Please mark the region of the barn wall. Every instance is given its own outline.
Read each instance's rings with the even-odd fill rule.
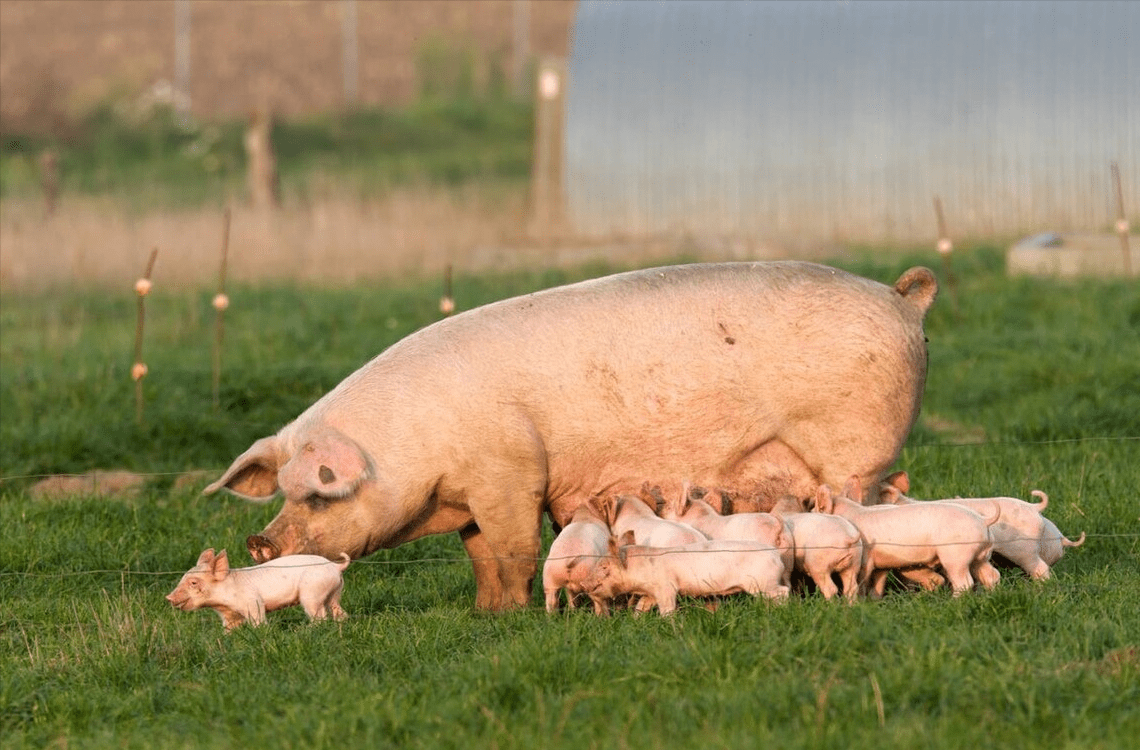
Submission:
[[[873,2],[862,0],[843,2],[605,2],[586,0],[580,4],[571,42],[565,153],[568,214],[578,231],[594,235],[686,232],[849,241],[928,241],[936,234],[932,198],[939,194],[956,237],[1007,235],[1041,229],[1097,229],[1110,226],[1114,215],[1108,164],[1119,162],[1129,214],[1136,220],[1140,187],[1140,2]]]

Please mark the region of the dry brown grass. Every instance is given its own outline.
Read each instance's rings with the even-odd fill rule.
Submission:
[[[430,273],[451,262],[459,265],[482,248],[512,243],[523,223],[524,207],[521,195],[507,194],[492,200],[471,191],[457,193],[425,190],[406,190],[373,200],[327,197],[305,205],[288,205],[273,214],[238,205],[234,207],[230,243],[229,277],[236,280],[287,279],[346,282],[401,273]],[[123,283],[140,274],[151,248],[159,248],[155,282],[205,286],[217,277],[222,235],[222,211],[216,208],[164,209],[137,215],[123,210],[111,199],[72,197],[52,216],[46,217],[39,201],[6,201],[0,223],[0,283],[7,288],[34,288],[60,284],[98,285]]]
[[[556,261],[569,238],[553,236],[539,238],[527,235],[525,194],[519,190],[434,190],[407,189],[374,199],[324,197],[306,205],[292,204],[274,213],[262,213],[245,206],[234,206],[230,242],[229,278],[241,281],[286,279],[336,284],[403,274],[426,275],[439,273],[449,264],[462,271]],[[155,283],[180,285],[212,285],[217,274],[222,233],[222,211],[215,208],[160,210],[137,215],[123,210],[111,199],[72,197],[50,218],[39,201],[5,201],[0,222],[0,285],[7,289],[34,289],[52,286],[98,286],[130,284],[140,273],[152,248],[159,248]]]
[[[332,190],[307,203],[288,200],[278,212],[264,214],[244,205],[233,205],[229,257],[229,278],[238,282],[289,280],[327,284],[345,284],[400,275],[436,276],[448,265],[461,272],[572,265],[602,259],[625,265],[686,256],[709,260],[820,257],[839,251],[833,246],[774,246],[734,237],[583,237],[530,224],[525,186],[472,186],[460,189],[406,188],[374,198],[347,197]],[[164,209],[141,213],[130,212],[110,198],[69,196],[51,217],[46,217],[41,200],[5,200],[0,211],[0,288],[30,290],[62,286],[130,286],[142,271],[152,247],[160,249],[153,279],[160,285],[210,287],[217,281],[224,216],[221,208]]]

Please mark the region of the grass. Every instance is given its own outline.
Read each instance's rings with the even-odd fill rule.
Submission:
[[[209,410],[210,291],[156,291],[148,301],[146,412],[143,427],[135,426],[130,368],[134,299],[106,293],[4,294],[0,312],[0,477],[118,467],[159,474],[137,496],[33,500],[27,479],[0,480],[0,601],[0,747],[362,746],[412,748],[747,747],[768,745],[787,748],[1131,747],[1140,728],[1140,562],[1136,490],[1140,483],[1140,293],[1133,281],[1008,279],[995,248],[956,253],[957,310],[946,293],[927,319],[932,362],[922,417],[900,459],[919,496],[1050,493],[1049,516],[1072,537],[1084,529],[1090,540],[1067,555],[1044,584],[1007,571],[997,591],[964,596],[897,593],[849,608],[808,596],[777,607],[752,598],[728,601],[716,614],[688,605],[671,618],[593,615],[584,610],[548,618],[539,606],[496,617],[473,612],[474,579],[455,536],[427,538],[354,563],[345,573],[347,623],[310,626],[297,608],[271,614],[267,626],[225,635],[214,613],[177,613],[161,599],[204,547],[227,547],[241,561],[244,535],[261,528],[277,509],[171,487],[172,473],[194,468],[221,469],[254,439],[275,430],[378,351],[436,317],[437,284],[408,279],[383,288],[248,287],[233,289],[220,413]],[[598,267],[456,279],[460,308],[614,269]],[[866,255],[835,263],[886,282],[923,257]]]

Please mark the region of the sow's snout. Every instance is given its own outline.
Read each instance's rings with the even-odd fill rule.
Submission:
[[[267,537],[261,534],[247,536],[246,545],[248,550],[252,558],[259,563],[264,563],[281,556],[280,548],[272,541]]]

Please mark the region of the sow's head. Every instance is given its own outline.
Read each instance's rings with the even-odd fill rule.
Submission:
[[[222,477],[204,489],[204,495],[224,489],[246,500],[262,503],[270,501],[279,493],[284,495],[285,503],[278,515],[262,533],[248,537],[247,546],[252,557],[260,563],[288,554],[316,554],[331,558],[345,551],[355,558],[373,551],[365,548],[368,541],[362,505],[356,498],[359,490],[373,478],[372,463],[358,445],[339,431],[328,427],[306,433],[303,440],[289,440],[281,434],[260,439],[236,459]]]

